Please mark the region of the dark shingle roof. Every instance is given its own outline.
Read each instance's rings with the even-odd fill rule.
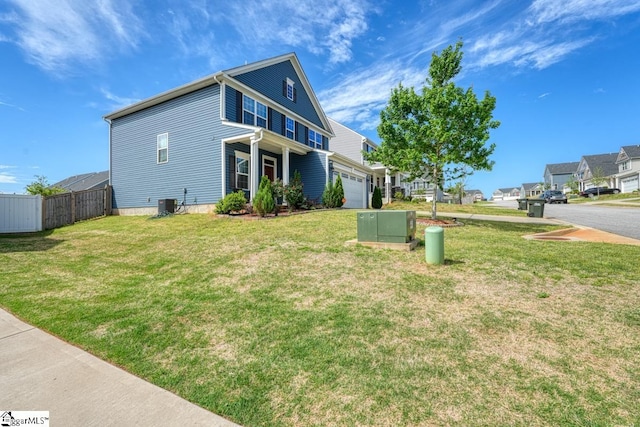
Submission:
[[[618,173],[618,166],[615,164],[619,153],[609,153],[611,154],[588,155],[583,156],[584,161],[586,162],[592,174],[599,168],[602,169],[604,176],[610,176]]]
[[[571,174],[576,172],[579,164],[579,162],[565,162],[567,163],[547,164],[546,166],[550,174],[556,175],[561,174]]]
[[[100,172],[95,172],[72,176],[56,183],[51,186],[60,187],[68,191],[79,191],[97,188],[102,188],[109,183],[109,171],[104,171]]]
[[[640,157],[640,145],[633,145],[631,146],[625,146],[621,147],[629,158],[636,158]]]
[[[540,185],[540,182],[535,182],[537,183],[524,183],[522,184],[522,188],[526,191],[528,191]]]

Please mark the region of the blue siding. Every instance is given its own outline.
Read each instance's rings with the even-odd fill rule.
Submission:
[[[234,191],[235,183],[231,181],[231,176],[236,173],[234,172],[235,164],[229,163],[230,156],[235,156],[235,151],[239,151],[250,154],[250,149],[249,145],[240,143],[235,143],[231,144],[227,144],[225,148],[225,169],[226,191],[226,195]],[[259,149],[260,172],[262,169],[262,159],[263,155],[275,158],[277,161],[277,170],[276,174],[278,178],[282,179],[282,165],[283,163],[282,154],[278,154],[261,149]],[[245,195],[248,200],[249,197],[249,192],[245,190]]]
[[[320,202],[327,180],[326,172],[327,158],[326,154],[313,151],[304,156],[293,154],[290,155],[290,176],[292,177],[295,170],[300,172],[304,188],[304,194],[308,199]]]
[[[221,139],[247,131],[221,126],[219,107],[219,85],[213,85],[114,120],[111,125],[111,172],[114,195],[114,208],[156,207],[158,199],[172,198],[182,202],[185,187],[187,191],[186,201],[188,205],[217,202],[221,196]],[[169,133],[168,163],[157,164],[157,134]]]
[[[236,98],[237,92],[233,87],[225,86],[226,90],[225,91],[225,117],[229,120],[235,122],[241,122],[237,116],[236,102]]]
[[[235,76],[234,78],[266,96],[276,102],[299,115],[309,120],[320,128],[325,130],[321,120],[302,84],[300,78],[297,74],[291,62],[287,60],[277,64]],[[287,78],[291,79],[294,83],[297,94],[296,102],[291,101],[287,97],[283,95],[282,86],[282,82]]]

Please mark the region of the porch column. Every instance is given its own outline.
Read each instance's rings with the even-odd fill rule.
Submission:
[[[283,147],[282,150],[282,157],[283,161],[282,172],[282,179],[283,185],[285,185],[289,184],[289,159],[290,151],[289,147]]]
[[[390,203],[391,199],[391,182],[390,171],[387,167],[385,170],[385,196],[386,204]]]
[[[259,145],[258,141],[255,136],[252,136],[250,146],[250,166],[251,170],[250,175],[250,202],[252,202],[257,192],[259,186],[260,174],[259,149]]]

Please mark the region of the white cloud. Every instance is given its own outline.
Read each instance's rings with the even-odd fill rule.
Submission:
[[[107,100],[112,101],[109,108],[115,110],[126,107],[130,105],[134,104],[140,101],[138,98],[122,97],[114,94],[105,88],[101,88],[100,91]]]
[[[636,0],[566,0],[562,1],[552,0],[534,0],[529,9],[532,15],[530,21],[533,24],[547,23],[557,21],[562,21],[566,23],[570,23],[581,20],[599,20],[606,19],[640,11],[640,3]]]
[[[14,41],[26,54],[30,61],[43,69],[57,74],[66,72],[73,63],[89,64],[102,60],[108,53],[121,48],[129,49],[136,48],[139,39],[143,32],[141,22],[133,13],[129,2],[117,0],[88,1],[80,0],[47,0],[29,1],[9,0],[14,6],[14,12],[2,16],[1,21],[9,23],[15,31]]]
[[[13,184],[17,183],[17,179],[14,175],[4,172],[0,172],[0,183],[7,184]]]
[[[551,93],[548,92],[544,93],[538,96],[538,99],[542,99],[550,95],[550,94]]]
[[[1,101],[0,102],[0,106],[3,106],[16,109],[23,112],[27,111],[25,109],[19,106]]]
[[[275,8],[271,3],[258,0],[248,0],[243,2],[231,2],[225,11],[229,18],[227,24],[235,25],[235,29],[245,46],[260,47],[281,44],[293,47],[302,47],[316,55],[328,55],[330,64],[345,63],[353,58],[353,41],[364,34],[368,30],[367,16],[376,12],[375,7],[366,0],[319,0],[312,2],[300,2],[296,0],[282,0]],[[247,29],[257,29],[252,31]]]

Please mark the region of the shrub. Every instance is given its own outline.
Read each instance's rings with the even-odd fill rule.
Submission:
[[[215,210],[217,214],[228,214],[231,212],[239,212],[245,210],[247,201],[245,197],[244,191],[240,190],[235,192],[228,194],[221,200],[216,204],[216,208]]]
[[[275,202],[272,189],[271,182],[267,176],[262,176],[258,191],[256,195],[253,200],[253,208],[259,215],[263,217],[275,210]]]
[[[339,174],[336,179],[336,180],[334,188],[334,203],[335,207],[342,207],[344,203],[343,201],[344,199],[344,191],[341,177]]]
[[[381,209],[383,204],[382,201],[382,196],[380,188],[376,186],[375,185],[372,197],[372,208],[377,209]]]
[[[326,185],[321,198],[322,204],[325,208],[332,208],[334,207],[333,202],[334,204],[334,194],[335,190],[334,189],[333,183],[330,179]]]
[[[396,191],[394,194],[393,198],[396,200],[402,201],[405,198],[403,193],[400,191]]]
[[[303,185],[299,171],[295,170],[292,178],[288,184],[284,186],[284,197],[288,205],[289,211],[300,208],[305,203],[305,198],[303,192]]]

